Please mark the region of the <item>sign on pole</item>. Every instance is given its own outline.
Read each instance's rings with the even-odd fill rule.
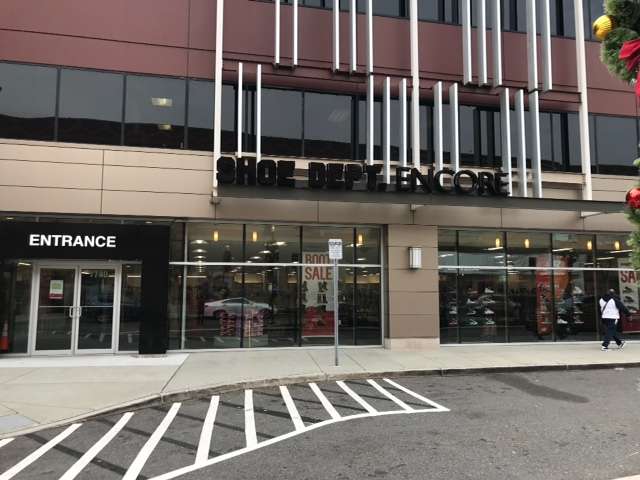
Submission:
[[[343,247],[341,239],[328,239],[329,253],[329,257],[333,264],[333,286],[334,332],[335,365],[335,366],[339,366],[339,357],[338,353],[339,339],[339,302],[338,279],[339,275],[338,268],[338,263],[343,257]]]

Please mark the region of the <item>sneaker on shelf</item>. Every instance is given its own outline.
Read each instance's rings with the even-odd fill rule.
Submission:
[[[622,340],[620,344],[618,345],[618,349],[623,349],[626,343],[626,341]]]
[[[629,308],[628,309],[631,314],[635,314],[639,312],[638,311],[636,308],[631,307]]]
[[[581,295],[583,294],[583,290],[578,286],[577,285],[573,287],[572,292],[573,295]]]
[[[603,351],[604,351],[608,352],[609,350],[609,348],[607,347],[602,346],[601,349]]]
[[[448,312],[448,314],[453,315],[457,315],[457,308],[451,308]]]
[[[466,305],[469,306],[474,306],[478,305],[478,302],[470,299],[469,297],[466,302]]]
[[[469,326],[478,326],[478,322],[476,320],[472,319],[469,319],[466,321],[466,325]]]
[[[477,313],[475,309],[473,309],[468,311],[467,310],[467,315],[470,316],[476,315]]]
[[[484,323],[486,324],[484,325],[488,325],[492,326],[497,324],[496,323],[493,319],[489,318],[487,318]]]
[[[628,303],[635,303],[635,300],[631,297],[627,295],[624,296],[624,301]]]
[[[557,324],[559,324],[564,325],[569,323],[565,320],[560,318],[557,319]]]
[[[485,298],[484,297],[481,301],[482,304],[485,305],[495,304],[496,302],[496,301],[489,297]]]
[[[579,320],[574,320],[574,324],[579,325],[584,324],[584,321],[577,319]]]
[[[483,312],[484,315],[494,315],[495,313],[495,312],[488,308],[486,308]]]
[[[486,287],[484,291],[485,294],[495,294],[495,291],[488,287]]]
[[[580,315],[584,313],[580,310],[580,309],[576,307],[575,309],[574,307],[574,314],[576,315]]]
[[[633,291],[634,290],[627,286],[625,286],[623,290],[623,293],[626,294],[631,294]]]

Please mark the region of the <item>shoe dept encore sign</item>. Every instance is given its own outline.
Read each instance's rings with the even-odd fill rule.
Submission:
[[[374,192],[442,193],[451,193],[467,195],[508,196],[507,184],[504,180],[508,174],[501,172],[476,172],[469,170],[460,170],[456,172],[447,168],[437,171],[431,167],[425,174],[416,168],[404,167],[395,167],[395,182],[390,185],[379,180],[383,165],[365,165],[354,163],[330,163],[308,162],[307,187],[313,189],[348,190],[362,190]],[[258,162],[254,159],[234,159],[230,157],[220,157],[217,162],[217,180],[222,185],[229,184],[256,186],[273,186],[289,188],[296,188],[294,161],[277,161],[266,159]]]

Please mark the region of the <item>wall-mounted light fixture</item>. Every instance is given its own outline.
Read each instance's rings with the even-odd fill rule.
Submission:
[[[219,240],[219,233],[217,230],[213,232],[212,238],[214,242],[218,242]]]
[[[409,247],[409,269],[422,269],[422,247]]]

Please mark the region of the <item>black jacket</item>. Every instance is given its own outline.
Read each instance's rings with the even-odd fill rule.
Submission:
[[[630,315],[630,311],[627,308],[622,302],[619,297],[615,295],[611,295],[607,293],[600,298],[606,303],[610,300],[613,299],[617,308],[621,314],[628,315]],[[602,309],[600,309],[601,315],[602,313]]]

